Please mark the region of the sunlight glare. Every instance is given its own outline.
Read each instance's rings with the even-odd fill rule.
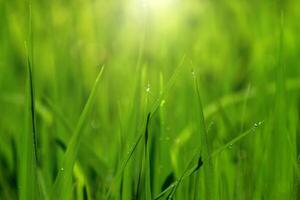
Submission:
[[[155,11],[164,11],[169,8],[173,5],[175,0],[142,0],[144,6],[150,10]]]

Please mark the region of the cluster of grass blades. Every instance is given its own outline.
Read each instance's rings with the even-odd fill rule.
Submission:
[[[92,89],[83,111],[82,112],[73,134],[69,142],[63,159],[63,163],[61,169],[58,173],[53,189],[51,193],[51,199],[59,199],[61,200],[68,199],[72,191],[72,177],[73,169],[78,153],[81,142],[82,136],[82,130],[85,124],[86,119],[92,108],[93,103],[95,99],[100,81],[101,76],[104,68],[102,67],[97,77],[94,85]]]
[[[198,151],[197,150],[193,157],[189,162],[186,167],[183,174],[176,181],[169,183],[169,186],[165,188],[162,192],[155,197],[155,199],[160,199],[167,195],[167,199],[172,199],[175,194],[176,190],[184,179],[188,178],[195,173],[199,171],[204,164],[204,163],[208,165],[211,159],[215,157],[245,137],[250,134],[255,132],[257,129],[263,125],[263,122],[258,122],[260,123],[256,123],[250,128],[249,129],[233,139],[221,147],[212,152],[207,159],[203,159],[201,154],[200,156]]]
[[[66,151],[63,160],[62,165],[57,175],[52,189],[45,188],[43,175],[40,171],[38,158],[37,139],[35,116],[34,86],[33,82],[31,61],[28,56],[28,85],[27,90],[28,98],[28,106],[29,108],[26,115],[26,130],[28,130],[23,136],[21,149],[22,153],[21,164],[20,199],[30,199],[69,199],[72,193],[72,180],[74,167],[83,135],[82,132],[86,120],[92,108],[93,103],[95,99],[104,67],[102,67],[96,79],[93,87],[74,131],[66,148],[63,142],[60,143]],[[87,192],[85,187],[85,197]]]
[[[83,135],[82,131],[95,99],[104,67],[102,67],[99,73],[77,124],[73,130],[71,125],[55,107],[51,101],[47,100],[48,104],[52,110],[56,112],[58,116],[69,131],[73,131],[67,146],[64,142],[57,139],[56,142],[65,152],[63,158],[61,167],[56,177],[52,189],[46,188],[43,174],[40,170],[39,166],[37,144],[34,89],[32,67],[30,59],[28,56],[28,85],[27,89],[28,103],[27,125],[32,124],[28,129],[30,134],[24,135],[22,149],[26,154],[21,160],[23,168],[21,170],[22,178],[21,184],[20,199],[59,199],[61,200],[70,199],[74,189],[73,182],[73,176],[75,163],[77,159],[79,150],[81,143],[87,147],[82,141]],[[206,196],[214,195],[212,177],[213,171],[211,159],[219,154],[226,149],[257,129],[262,123],[256,124],[252,127],[223,146],[211,153],[207,139],[207,131],[197,79],[193,72],[195,91],[198,103],[200,124],[199,125],[201,137],[201,142],[195,154],[189,162],[181,176],[175,181],[174,175],[166,177],[161,192],[157,195],[153,194],[151,179],[151,163],[153,160],[151,153],[152,148],[149,133],[150,119],[154,119],[154,115],[164,103],[164,97],[173,84],[185,59],[183,58],[181,63],[175,70],[165,88],[161,91],[160,96],[155,102],[147,115],[144,127],[144,132],[139,135],[131,149],[125,157],[116,172],[115,177],[108,190],[105,198],[108,199],[114,198],[111,193],[113,184],[121,184],[119,188],[122,188],[122,175],[126,167],[136,151],[139,144],[144,137],[144,143],[143,147],[144,151],[142,155],[140,169],[137,182],[136,191],[133,195],[135,199],[160,199],[166,196],[166,199],[174,199],[177,190],[184,179],[190,178],[193,174],[197,174],[202,167],[208,177],[203,177],[206,182],[207,191]],[[83,199],[89,199],[87,185],[83,185]],[[196,188],[194,195],[199,195]],[[203,178],[198,175],[198,179]],[[120,195],[122,197],[122,190]]]
[[[205,199],[209,200],[228,199],[275,199],[299,199],[300,172],[299,101],[300,82],[297,55],[296,20],[291,20],[299,15],[293,1],[280,2],[272,12],[267,9],[274,6],[272,1],[264,1],[259,4],[235,0],[221,3],[191,1],[184,3],[177,1],[181,6],[170,6],[174,11],[166,12],[172,19],[175,12],[183,15],[174,20],[177,24],[164,25],[168,19],[158,17],[143,4],[143,16],[134,21],[135,12],[127,14],[135,9],[125,3],[93,1],[52,2],[29,0],[21,6],[12,6],[17,1],[0,1],[0,70],[0,199],[42,200],[158,200]],[[201,22],[198,18],[203,9],[208,17]],[[234,19],[224,30],[224,18]],[[98,8],[106,7],[108,12],[97,13]],[[191,59],[196,65],[186,63],[187,58]],[[106,68],[94,69],[99,63]],[[291,13],[284,13],[284,8],[291,9]],[[255,20],[251,9],[257,11]],[[22,15],[29,15],[23,22]],[[136,22],[138,31],[133,31]],[[193,67],[192,75],[188,67]]]
[[[72,183],[73,171],[82,139],[82,130],[89,114],[91,112],[92,106],[95,100],[104,67],[101,67],[99,74],[98,74],[87,101],[73,132],[70,140],[68,144],[65,148],[65,154],[63,158],[62,166],[59,170],[52,189],[46,188],[44,176],[41,170],[39,159],[38,151],[36,121],[36,107],[34,89],[33,66],[32,67],[33,55],[33,43],[31,3],[29,1],[29,24],[28,35],[29,47],[25,44],[27,54],[26,58],[27,62],[27,69],[28,73],[26,85],[26,89],[25,120],[25,130],[20,139],[20,147],[19,151],[22,152],[20,159],[20,178],[19,187],[20,189],[19,198],[24,200],[33,199],[31,200],[46,199],[58,199],[62,200],[69,199],[72,193]],[[84,197],[87,198],[87,190],[84,186]],[[67,128],[71,129],[70,124]],[[65,144],[59,143],[63,146]]]

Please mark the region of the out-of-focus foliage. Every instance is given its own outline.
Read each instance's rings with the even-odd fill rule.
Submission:
[[[277,1],[269,0],[112,0],[50,0],[0,0],[0,199],[27,199],[32,195],[39,199],[55,198],[54,185],[58,172],[63,175],[67,161],[63,161],[65,152],[88,98],[98,73],[104,67],[94,105],[82,124],[80,144],[72,176],[72,192],[66,195],[73,199],[148,199],[156,197],[174,181],[179,180],[180,184],[168,191],[163,198],[172,196],[176,199],[293,199],[299,198],[299,101],[300,79],[300,1],[294,0]],[[190,160],[195,164],[199,161],[197,171],[181,180]],[[36,122],[37,164],[34,159],[32,135],[34,119]],[[255,132],[240,139],[233,145],[225,146],[228,142],[250,129],[255,126]],[[144,138],[147,115],[154,107],[156,112],[150,114],[148,141]],[[34,87],[30,88],[28,65],[32,66]],[[193,158],[198,149],[209,148],[208,152],[201,151],[202,166],[199,158]],[[195,76],[199,79],[197,87],[194,82]],[[35,188],[36,194],[32,194],[31,188]],[[203,110],[205,119],[201,120]],[[203,133],[208,132],[206,140]],[[214,155],[219,148],[223,150]],[[36,120],[31,114],[36,113]]]

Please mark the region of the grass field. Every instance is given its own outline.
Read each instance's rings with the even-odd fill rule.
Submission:
[[[300,199],[300,129],[299,125],[300,95],[300,2],[296,0],[148,0],[105,1],[101,0],[0,0],[0,200],[114,200],[156,200],[161,199],[194,200],[278,200]]]

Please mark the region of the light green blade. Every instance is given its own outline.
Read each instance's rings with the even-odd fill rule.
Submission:
[[[96,96],[98,87],[100,82],[100,78],[103,72],[103,66],[97,77],[88,99],[77,124],[74,132],[67,147],[67,149],[63,159],[63,163],[57,176],[55,182],[51,196],[51,199],[56,200],[65,200],[69,198],[72,191],[72,175],[73,169],[77,156],[83,134],[82,135],[82,130],[84,126],[86,120],[91,110],[94,100]]]

